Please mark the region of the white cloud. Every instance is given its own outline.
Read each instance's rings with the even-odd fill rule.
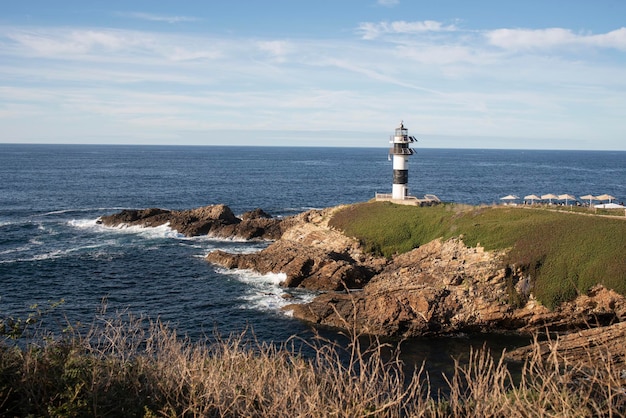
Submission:
[[[132,30],[67,28],[43,28],[21,29],[8,28],[3,31],[0,27],[0,41],[5,38],[6,42],[0,43],[0,53],[26,57],[35,56],[60,60],[88,60],[112,63],[118,61],[144,63],[154,60],[164,59],[173,61],[208,60],[220,58],[222,54],[220,42],[209,39],[182,35],[166,35]]]
[[[517,50],[547,49],[565,47],[588,46],[626,50],[626,28],[622,28],[603,34],[596,35],[588,34],[577,34],[568,29],[560,28],[548,28],[546,29],[499,29],[486,32],[485,37],[490,44],[504,49]]]
[[[386,34],[416,34],[430,32],[445,32],[458,30],[455,25],[446,25],[437,21],[427,20],[425,21],[418,21],[410,22],[404,21],[382,22],[375,23],[369,22],[364,22],[359,25],[358,32],[361,33],[363,39],[375,39]]]
[[[268,54],[277,61],[282,62],[285,60],[286,56],[290,54],[294,49],[293,44],[286,41],[275,40],[271,41],[261,41],[257,42],[257,45],[260,50]]]
[[[32,54],[51,57],[64,58],[68,56],[95,53],[127,51],[138,48],[145,49],[154,48],[155,42],[153,37],[145,33],[130,31],[107,29],[103,30],[85,29],[59,29],[36,28],[28,29],[7,30],[3,35],[13,42],[13,52],[17,54]]]
[[[165,22],[169,23],[192,22],[199,21],[200,19],[194,17],[184,16],[174,16],[158,15],[149,13],[137,12],[119,12],[118,15],[120,16],[137,19],[150,21]]]
[[[600,47],[611,48],[622,50],[626,50],[626,28],[622,26],[622,28],[609,32],[605,34],[595,35],[588,37],[587,40],[590,44]]]

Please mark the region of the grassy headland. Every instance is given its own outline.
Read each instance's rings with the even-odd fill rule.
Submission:
[[[481,246],[488,250],[510,249],[506,262],[520,266],[533,278],[533,294],[545,305],[551,308],[562,302],[584,293],[595,284],[601,284],[626,296],[626,220],[552,210],[511,207],[481,207],[453,204],[424,207],[397,205],[385,202],[369,202],[345,207],[335,213],[328,224],[361,241],[367,251],[388,257],[398,253],[403,253],[438,238],[447,239],[460,236],[467,246]]]

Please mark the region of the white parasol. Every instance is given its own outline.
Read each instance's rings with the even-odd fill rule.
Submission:
[[[510,194],[506,196],[505,196],[499,199],[502,200],[509,202],[509,203],[515,200],[518,200],[519,198],[519,197],[515,195]]]
[[[608,200],[610,204],[611,202],[611,201],[615,199],[615,197],[607,194],[603,194],[596,197],[596,199],[601,201]]]
[[[565,200],[565,205],[567,206],[569,201],[574,200],[576,200],[575,196],[568,194],[560,194],[562,195],[558,195],[558,199],[561,200]]]
[[[542,199],[538,196],[534,194],[532,194],[530,195],[524,196],[524,200],[531,200],[531,204],[533,204],[535,200],[540,200]]]
[[[549,200],[550,205],[552,203],[552,199],[559,199],[559,197],[557,195],[553,194],[545,194],[541,196],[542,201],[543,200]]]
[[[589,194],[587,195],[579,197],[584,200],[589,200],[589,206],[593,205],[592,204],[592,200],[598,200],[598,198],[592,195]]]

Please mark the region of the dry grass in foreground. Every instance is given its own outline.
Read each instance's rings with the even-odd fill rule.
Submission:
[[[201,343],[193,343],[177,336],[175,331],[161,323],[119,318],[105,320],[85,335],[76,334],[23,348],[6,341],[0,345],[0,415],[5,416],[103,416],[274,417],[487,417],[547,417],[624,416],[626,412],[626,371],[615,366],[610,357],[593,368],[563,364],[555,349],[547,356],[537,348],[524,363],[521,375],[513,379],[505,362],[494,360],[487,350],[472,351],[468,365],[457,363],[454,374],[446,377],[449,387],[445,394],[431,391],[427,375],[418,367],[413,375],[405,376],[397,356],[385,361],[383,345],[375,341],[367,347],[363,347],[356,336],[345,350],[328,341],[313,342],[313,355],[304,356],[293,350],[295,343],[281,347],[250,341],[247,334]]]

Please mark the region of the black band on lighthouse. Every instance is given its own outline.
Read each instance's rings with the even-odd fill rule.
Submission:
[[[407,184],[408,182],[408,170],[398,170],[394,169],[393,172],[393,184]]]
[[[393,153],[395,154],[404,155],[408,154],[409,144],[407,143],[394,143]]]

